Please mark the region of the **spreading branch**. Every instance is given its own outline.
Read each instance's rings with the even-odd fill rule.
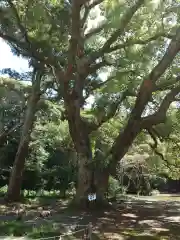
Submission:
[[[134,15],[137,11],[142,5],[144,2],[144,0],[137,0],[137,1],[132,7],[128,9],[121,19],[120,22],[120,26],[111,36],[106,42],[102,48],[101,51],[104,52],[108,51],[108,50],[111,46],[117,39],[120,36],[124,33],[125,29],[131,20]]]
[[[12,0],[7,0],[8,3],[16,20],[17,26],[17,27],[20,31],[24,39],[22,41],[18,39],[17,38],[2,32],[0,32],[0,37],[6,41],[12,44],[13,47],[18,50],[18,48],[22,49],[24,51],[23,55],[37,60],[48,66],[54,66],[59,67],[57,64],[57,59],[52,55],[48,56],[44,56],[43,53],[40,52],[36,46],[36,42],[35,44],[32,39],[28,36],[28,32],[26,28],[23,24],[18,13],[18,11]]]
[[[172,39],[173,37],[173,35],[171,35],[163,33],[158,33],[153,36],[147,39],[142,40],[140,39],[136,39],[129,41],[127,41],[124,43],[119,44],[109,48],[106,52],[107,53],[111,53],[111,52],[126,48],[127,47],[135,45],[144,45],[156,40],[162,37]],[[99,69],[99,63],[96,64],[92,67],[89,68],[89,70],[91,74],[95,72],[98,68]],[[107,62],[104,61],[104,65],[103,62],[100,66],[101,67],[108,65]],[[159,85],[159,89],[160,91],[160,87]],[[157,89],[158,91],[158,86]],[[93,32],[92,34],[94,34]]]
[[[106,50],[107,54],[108,52],[112,52],[117,50],[124,49],[126,47],[128,47],[134,45],[145,45],[158,39],[163,37],[166,38],[171,39],[175,36],[173,35],[172,35],[164,33],[158,33],[153,36],[147,39],[135,39],[127,41],[124,43],[115,45],[115,46],[109,48],[107,52]]]
[[[174,100],[176,96],[180,91],[180,86],[172,89],[166,96],[162,102],[157,112],[150,116],[143,118],[141,116],[146,106],[152,97],[152,93],[155,89],[157,80],[163,75],[166,70],[170,65],[179,51],[180,49],[180,28],[178,28],[176,34],[171,41],[163,57],[160,61],[151,72],[147,78],[145,78],[140,88],[138,95],[136,99],[135,105],[130,115],[129,120],[123,131],[120,131],[110,151],[112,158],[112,160],[109,165],[110,171],[115,175],[117,162],[122,159],[132,144],[134,140],[140,132],[144,129],[150,128],[152,126],[165,121],[166,117],[166,113],[170,105]]]
[[[158,110],[158,111],[151,115],[146,117],[142,118],[142,127],[147,129],[148,128],[153,127],[151,126],[156,125],[165,122],[166,118],[166,114],[169,108],[171,103],[174,101],[175,101],[176,95],[180,93],[180,86],[178,86],[174,88],[168,93],[167,94],[163,100]]]
[[[163,83],[156,85],[155,90],[158,91],[162,91],[171,90],[174,86],[176,84],[180,81],[180,76],[177,76],[177,77],[173,79],[169,79],[169,81],[167,81],[164,83]]]

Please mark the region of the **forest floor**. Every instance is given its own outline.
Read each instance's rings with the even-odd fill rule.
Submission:
[[[0,239],[6,239],[2,236],[13,236],[17,238],[24,236],[28,238],[33,238],[37,239],[42,238],[57,236],[70,231],[74,232],[76,230],[83,229],[85,225],[92,221],[93,225],[93,239],[97,239],[140,240],[176,240],[180,239],[180,200],[175,195],[175,199],[159,198],[158,200],[151,197],[144,199],[135,199],[118,204],[112,209],[105,211],[96,211],[82,212],[73,210],[68,207],[68,201],[62,201],[55,199],[42,198],[31,200],[27,203],[21,204],[18,206],[26,210],[22,219],[18,221],[14,209],[15,205],[9,204],[9,205],[1,203],[0,206]],[[82,239],[82,231],[69,237],[64,237],[61,239]],[[42,209],[51,211],[51,215],[43,218],[38,216],[40,211],[41,213]]]

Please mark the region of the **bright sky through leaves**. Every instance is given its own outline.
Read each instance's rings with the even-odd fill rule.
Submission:
[[[18,72],[25,72],[29,70],[28,61],[25,59],[21,57],[14,56],[12,52],[11,51],[10,47],[1,39],[0,40],[0,70],[2,70],[4,68],[12,68],[12,69],[17,71]]]

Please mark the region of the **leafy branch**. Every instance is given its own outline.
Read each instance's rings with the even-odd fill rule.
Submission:
[[[17,24],[27,44],[28,42],[29,46],[31,45],[28,35],[27,29],[24,27],[21,21],[20,17],[16,8],[15,5],[14,5],[12,0],[7,0],[8,3],[11,8],[12,11],[16,19]]]

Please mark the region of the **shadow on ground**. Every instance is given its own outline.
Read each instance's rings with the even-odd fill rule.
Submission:
[[[120,204],[116,204],[115,208],[104,212],[103,211],[83,212],[76,211],[68,208],[68,201],[60,201],[56,199],[40,200],[36,200],[29,202],[31,203],[22,204],[18,207],[24,208],[25,212],[21,220],[17,220],[15,209],[19,206],[1,204],[0,209],[0,236],[26,236],[32,238],[40,238],[57,236],[65,233],[83,230],[75,234],[62,239],[79,239],[83,236],[85,225],[92,221],[93,225],[93,230],[94,232],[93,239],[141,240],[176,240],[180,239],[180,201],[157,201],[137,200],[127,201]],[[39,214],[42,209],[51,211],[51,216],[40,217]]]

